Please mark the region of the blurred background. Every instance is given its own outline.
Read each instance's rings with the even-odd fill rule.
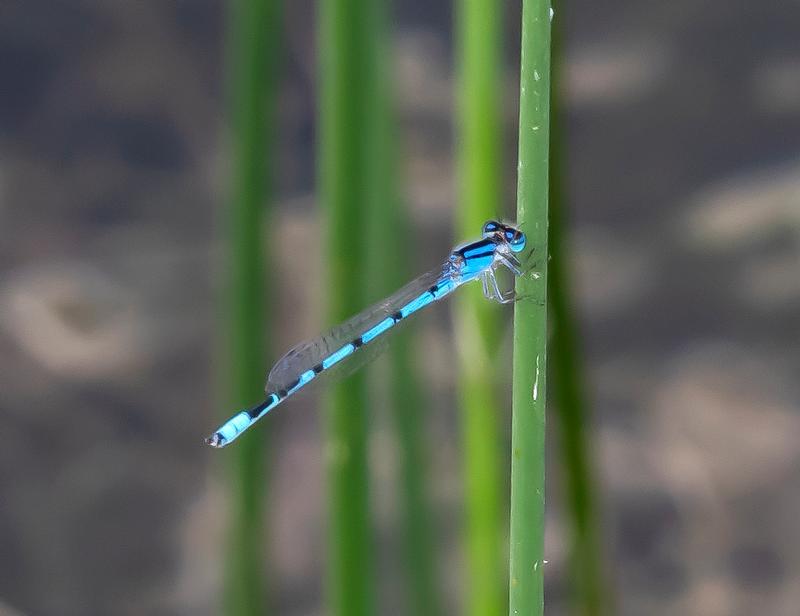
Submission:
[[[224,224],[230,168],[225,48],[227,5],[215,0],[2,0],[0,15],[0,615],[219,614],[229,509],[229,450],[215,452],[203,445],[203,437],[230,411],[218,384],[222,331],[216,322],[226,273]],[[577,0],[556,8],[556,22],[563,30],[560,122],[569,225],[564,250],[579,321],[606,578],[617,614],[795,615],[800,598],[800,199],[800,3],[737,0],[595,3]],[[317,179],[318,95],[314,2],[287,2],[282,19],[283,48],[276,108],[269,224],[261,233],[273,257],[268,295],[273,331],[266,353],[268,361],[326,326]],[[458,199],[454,158],[455,77],[454,8],[450,3],[397,0],[392,11],[389,43],[402,172],[398,184],[409,213],[412,275],[435,266],[461,237],[452,226]],[[269,418],[268,577],[271,614],[324,614],[326,489],[318,395],[294,399]],[[451,306],[438,306],[419,316],[413,346],[427,401],[423,424],[437,591],[442,614],[465,611],[464,559],[460,536],[464,491]],[[388,411],[379,403],[370,409],[369,462],[377,613],[410,613],[402,573],[397,445]],[[548,614],[569,614],[568,515],[556,434],[549,451],[545,582]],[[503,5],[503,196],[496,212],[514,218],[520,6]],[[511,422],[506,399],[499,404],[499,435],[507,448]],[[499,346],[498,362],[510,367],[509,331]]]

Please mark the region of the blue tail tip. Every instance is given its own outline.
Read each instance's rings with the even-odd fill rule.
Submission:
[[[226,439],[218,432],[216,432],[211,435],[205,439],[206,444],[207,444],[214,448],[220,448],[224,447],[227,443]]]

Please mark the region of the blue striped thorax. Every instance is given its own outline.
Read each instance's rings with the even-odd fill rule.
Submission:
[[[455,250],[454,254],[460,256],[463,260],[463,265],[460,273],[462,281],[470,280],[481,274],[485,270],[493,264],[497,248],[497,244],[494,238],[488,238],[467,244]]]

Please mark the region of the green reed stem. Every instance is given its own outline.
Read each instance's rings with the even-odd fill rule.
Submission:
[[[372,35],[375,29],[375,15],[370,0],[321,0],[319,12],[320,141],[320,194],[325,216],[327,266],[326,289],[328,321],[332,323],[342,322],[365,307],[367,215],[370,202],[370,136],[364,129],[364,119],[374,112],[375,90]],[[329,508],[328,533],[328,613],[334,616],[363,616],[372,612],[372,567],[368,497],[368,469],[367,460],[368,430],[365,373],[361,372],[331,388],[327,401],[326,455],[328,468]]]
[[[543,559],[545,483],[545,419],[547,344],[548,186],[550,74],[550,0],[523,0],[521,59],[517,221],[525,229],[539,278],[522,277],[517,280],[517,293],[524,298],[515,304],[512,427],[510,575],[509,615],[537,616],[543,614]]]
[[[471,285],[460,292],[455,304],[459,365],[458,397],[462,411],[465,488],[465,544],[467,571],[465,613],[475,616],[488,616],[501,614],[506,604],[502,563],[504,526],[502,516],[502,451],[499,441],[500,406],[497,401],[497,382],[494,367],[501,330],[500,312],[483,297],[479,286]],[[502,135],[501,109],[502,75],[502,4],[494,0],[463,0],[458,4],[459,122],[458,159],[459,207],[455,213],[458,238],[473,237],[487,220],[497,216],[501,200],[502,172],[500,162]]]
[[[567,506],[571,516],[570,578],[574,587],[576,612],[585,616],[602,616],[609,613],[609,599],[604,582],[600,535],[596,501],[597,490],[592,469],[588,431],[590,422],[584,388],[585,374],[580,348],[579,326],[570,292],[570,274],[568,266],[566,185],[563,172],[566,159],[564,150],[565,142],[560,121],[559,84],[562,73],[561,34],[563,27],[556,22],[553,32],[553,57],[552,82],[549,252],[551,257],[548,284],[549,303],[552,323],[551,367],[552,395],[559,424],[561,460],[566,482]]]
[[[232,196],[228,222],[229,254],[226,306],[226,325],[229,359],[229,398],[233,409],[252,404],[263,396],[262,384],[265,372],[265,347],[269,318],[265,297],[263,236],[267,200],[274,111],[276,95],[280,24],[280,2],[266,0],[235,0],[231,3],[228,39],[229,51],[232,147]],[[231,451],[232,518],[225,579],[225,613],[238,616],[255,616],[265,614],[265,554],[264,503],[266,488],[263,454],[267,425],[242,437]]]
[[[408,613],[423,616],[434,616],[441,613],[440,602],[435,583],[435,559],[431,513],[428,498],[428,457],[424,441],[425,427],[422,418],[426,416],[427,405],[417,367],[419,363],[414,346],[416,326],[413,321],[404,325],[403,331],[394,336],[389,351],[389,383],[388,398],[398,442],[402,519],[402,550],[408,582]],[[396,290],[411,279],[412,271],[408,266],[409,224],[403,207],[394,188],[394,180],[387,178],[389,183],[381,190],[386,198],[384,205],[376,210],[375,232],[372,236],[376,247],[371,261],[376,272],[374,288],[380,289],[383,297]]]
[[[392,373],[390,395],[399,444],[401,483],[403,503],[403,536],[410,593],[409,599],[410,613],[426,616],[434,616],[441,613],[440,600],[436,587],[435,560],[431,514],[428,497],[427,481],[428,459],[423,439],[424,425],[420,418],[424,415],[427,405],[416,369],[418,358],[413,347],[412,329],[395,340],[389,357]]]
[[[435,560],[431,514],[427,492],[427,454],[423,438],[425,431],[426,402],[417,367],[418,363],[414,347],[416,326],[413,322],[407,324],[402,332],[395,336],[389,350],[388,397],[398,443],[400,482],[401,523],[402,527],[401,538],[408,589],[407,612],[421,616],[437,616],[441,611],[435,581]],[[388,296],[410,280],[417,271],[415,262],[408,260],[411,241],[410,222],[398,182],[400,176],[396,120],[392,100],[391,32],[388,0],[373,0],[377,27],[373,30],[375,97],[372,112],[365,125],[372,150],[370,239],[370,287],[376,294],[371,300]]]

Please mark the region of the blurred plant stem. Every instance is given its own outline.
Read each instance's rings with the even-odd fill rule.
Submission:
[[[545,418],[547,351],[548,190],[551,14],[550,0],[523,0],[521,59],[517,221],[526,232],[535,270],[540,278],[525,276],[517,279],[517,294],[525,298],[515,303],[513,377],[509,611],[510,615],[540,616],[543,612],[543,562],[545,481]]]
[[[505,608],[506,602],[502,561],[504,530],[501,505],[504,484],[501,478],[502,451],[499,441],[500,412],[495,371],[495,359],[501,332],[500,315],[496,307],[484,298],[478,285],[470,285],[459,292],[455,306],[459,364],[458,398],[462,412],[465,490],[465,526],[464,530],[467,573],[465,612],[477,616],[499,615]],[[501,53],[502,5],[494,0],[462,0],[457,6],[459,131],[458,136],[458,166],[459,206],[456,211],[456,229],[459,238],[474,237],[488,219],[496,217],[501,201],[502,174],[500,164],[500,153],[502,136],[501,103],[503,65]]]
[[[369,301],[388,296],[409,281],[417,273],[410,249],[414,245],[404,201],[398,183],[400,177],[396,122],[393,101],[391,47],[390,8],[388,0],[374,0],[375,27],[372,32],[374,92],[375,97],[365,124],[371,152],[368,162],[371,166],[370,185],[369,286],[374,295]],[[425,402],[414,352],[415,323],[409,323],[392,341],[388,356],[388,399],[393,418],[398,444],[402,515],[402,546],[408,583],[408,612],[420,616],[435,616],[441,612],[435,582],[435,556],[432,543],[432,524],[427,495],[427,454],[423,438],[424,431]]]
[[[584,391],[585,373],[581,355],[579,327],[570,293],[571,286],[568,268],[567,223],[567,201],[564,174],[566,159],[564,135],[562,131],[559,95],[563,64],[561,37],[563,26],[557,20],[553,26],[551,102],[551,140],[549,254],[548,292],[552,331],[550,358],[551,396],[558,417],[562,467],[565,476],[567,505],[571,515],[572,532],[569,577],[573,584],[575,613],[585,616],[601,616],[610,613],[609,597],[604,583],[599,526],[596,501],[597,488],[593,476],[588,431],[591,425]]]
[[[319,7],[320,143],[320,196],[325,216],[327,267],[327,315],[330,323],[340,323],[365,307],[365,294],[367,242],[367,216],[370,199],[370,134],[365,129],[365,119],[373,116],[376,99],[372,37],[376,31],[376,12],[370,0],[322,0]],[[368,431],[365,375],[363,371],[330,388],[327,403],[326,453],[329,491],[327,610],[332,616],[363,616],[372,612],[374,602],[368,495],[368,468],[367,459]]]
[[[266,368],[264,352],[267,336],[269,311],[265,301],[263,230],[269,191],[270,146],[274,141],[274,110],[277,89],[281,2],[266,0],[233,0],[230,4],[228,39],[232,158],[231,204],[228,221],[229,253],[226,303],[230,401],[233,408],[247,406],[261,399]],[[233,495],[224,597],[224,613],[237,616],[262,615],[266,613],[265,591],[266,579],[264,562],[265,540],[264,500],[266,489],[266,470],[262,455],[268,426],[261,426],[242,437],[229,454],[232,459],[230,472]]]
[[[403,502],[403,537],[410,592],[410,613],[422,616],[434,616],[441,613],[440,600],[436,586],[436,572],[431,513],[427,496],[428,456],[423,437],[424,425],[421,419],[427,406],[415,365],[419,365],[414,351],[412,334],[415,330],[413,324],[408,332],[397,337],[390,352],[390,398],[399,442],[401,483]]]

